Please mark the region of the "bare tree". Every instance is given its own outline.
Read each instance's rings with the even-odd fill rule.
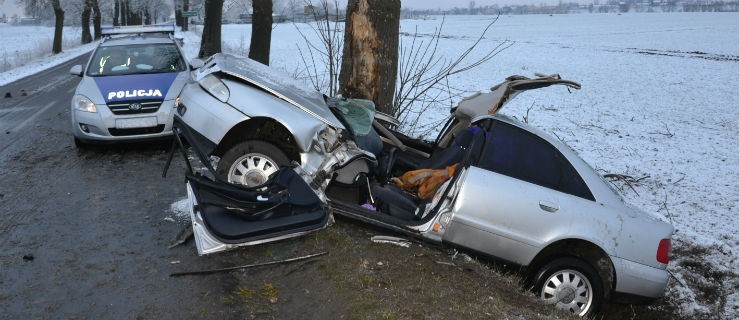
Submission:
[[[446,104],[451,105],[454,99],[459,97],[461,90],[449,85],[449,77],[477,67],[487,62],[499,53],[512,45],[512,41],[506,40],[499,42],[491,49],[483,53],[481,58],[470,59],[470,54],[476,51],[478,45],[485,39],[485,35],[497,20],[497,15],[485,28],[472,44],[454,59],[439,55],[437,51],[442,34],[444,20],[427,41],[421,39],[430,35],[420,35],[417,31],[413,34],[403,34],[410,37],[411,42],[407,46],[404,42],[400,47],[398,84],[393,99],[392,114],[402,122],[402,131],[409,132],[419,129],[433,130],[437,124],[420,122],[422,115],[432,107]],[[421,128],[424,124],[427,128]]]
[[[223,4],[223,0],[205,0],[205,15],[204,24],[201,41],[201,45],[198,57],[202,58],[221,52],[221,24]]]
[[[204,0],[175,0],[174,3],[175,7],[174,8],[176,23],[179,26],[181,26],[183,31],[189,31],[189,17],[182,17],[181,12],[186,11],[192,11],[197,8],[202,8],[204,4]],[[162,5],[165,3],[158,2]],[[239,0],[242,1],[246,0]],[[225,1],[224,4],[225,7]]]
[[[115,26],[120,26],[121,24],[121,22],[119,20],[120,13],[121,9],[121,5],[120,0],[114,0],[113,22],[114,27]]]
[[[340,13],[338,4],[338,0],[334,0],[332,4],[327,0],[322,0],[319,4],[319,9],[305,2],[313,17],[314,22],[307,24],[319,38],[320,44],[316,45],[295,24],[294,26],[305,42],[306,46],[302,48],[299,46],[297,47],[304,69],[307,74],[309,80],[315,89],[323,92],[330,96],[335,96],[338,92],[338,86],[339,67],[341,64],[344,32],[342,24],[331,21],[328,17],[332,15],[338,17]],[[320,66],[325,66],[328,70],[318,70]],[[297,5],[292,4],[293,8]]]
[[[128,1],[129,0],[120,0],[120,25],[129,25],[130,21],[129,20],[130,15],[129,12],[130,7]]]
[[[339,77],[340,91],[345,97],[370,99],[375,103],[379,111],[392,114],[392,102],[396,81],[398,61],[398,45],[400,6],[400,0],[349,0],[347,12],[342,63]]]
[[[183,17],[182,22],[182,31],[188,31],[189,29],[189,17]],[[189,0],[183,0],[182,12],[183,11],[189,11],[190,7],[190,5]]]
[[[101,38],[101,13],[100,8],[98,2],[98,0],[91,0],[92,10],[92,16],[94,35],[94,39],[96,40]]]
[[[92,40],[92,36],[90,32],[90,17],[92,9],[91,8],[91,0],[83,0],[83,9],[81,15],[81,43],[84,44],[90,43]]]
[[[52,49],[52,53],[55,54],[62,52],[62,36],[64,20],[64,11],[63,11],[59,0],[52,0],[52,5],[55,17],[55,28],[53,44]]]
[[[53,6],[55,1],[45,0],[17,0],[16,3],[23,6],[23,8],[26,14],[34,18],[41,20],[45,20],[50,19],[53,12]],[[52,7],[51,12],[49,9],[50,3]],[[59,4],[59,8],[62,8],[61,4]]]
[[[272,15],[272,0],[253,0],[253,7],[252,26],[251,39],[248,57],[251,59],[258,61],[266,65],[269,65],[269,60],[271,39],[272,23],[273,22]]]

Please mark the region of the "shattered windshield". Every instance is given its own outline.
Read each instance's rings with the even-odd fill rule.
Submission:
[[[184,71],[186,66],[176,46],[173,44],[161,43],[163,44],[150,44],[128,45],[100,47],[96,52],[88,67],[87,72],[88,76],[100,76],[155,73],[179,72]]]
[[[376,110],[374,104],[371,100],[359,99],[334,99],[331,103],[332,107],[340,111],[341,115],[350,129],[352,130],[353,134],[360,136],[366,136],[370,131]]]

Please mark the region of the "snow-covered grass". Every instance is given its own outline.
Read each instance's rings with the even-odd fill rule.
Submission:
[[[62,39],[62,53],[51,55],[54,32],[54,28],[42,26],[15,26],[0,22],[0,86],[72,59],[90,51],[94,48],[95,43],[80,46],[81,31],[80,27],[64,27]]]
[[[534,72],[556,73],[582,84],[582,89],[569,93],[565,88],[555,87],[522,94],[500,112],[522,119],[527,115],[528,122],[560,138],[602,173],[620,173],[643,179],[631,186],[619,184],[626,200],[646,211],[657,212],[668,218],[676,228],[673,259],[668,268],[675,278],[668,287],[667,302],[687,317],[739,319],[738,231],[739,175],[739,19],[738,13],[676,13],[672,14],[608,14],[502,16],[478,48],[477,56],[506,39],[514,41],[514,45],[483,66],[453,77],[450,81],[455,87],[468,91],[484,91],[513,73],[532,77]],[[273,31],[270,63],[292,74],[302,74],[297,48],[305,45],[296,28],[313,37],[307,24],[279,24]],[[446,18],[438,52],[453,59],[470,45],[492,17],[480,16],[451,16]],[[247,55],[251,25],[224,25],[222,35],[225,50]],[[435,20],[405,20],[401,22],[402,31],[430,35],[441,21]],[[183,33],[186,53],[191,57],[197,56],[199,36],[196,32]],[[426,114],[426,121],[432,122],[448,115],[448,105]],[[11,46],[3,40],[0,51]],[[11,78],[0,72],[0,81]]]

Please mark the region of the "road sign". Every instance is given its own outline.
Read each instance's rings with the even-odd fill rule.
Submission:
[[[195,17],[197,16],[197,12],[193,11],[182,11],[181,14],[182,17]]]

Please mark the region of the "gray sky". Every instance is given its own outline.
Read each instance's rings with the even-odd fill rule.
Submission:
[[[14,14],[18,14],[19,16],[23,15],[23,11],[19,9],[15,3],[15,0],[0,0],[0,18],[4,12],[8,18],[9,17],[10,17]]]

